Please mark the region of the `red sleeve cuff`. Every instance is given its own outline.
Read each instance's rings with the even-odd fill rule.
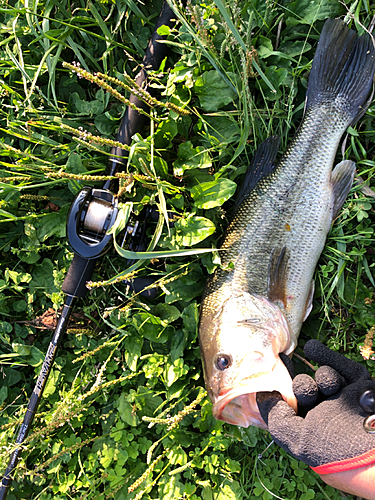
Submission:
[[[315,467],[311,467],[312,470],[320,475],[328,474],[346,471],[366,466],[375,463],[375,448],[359,456],[353,458],[347,459],[341,461],[329,463]]]

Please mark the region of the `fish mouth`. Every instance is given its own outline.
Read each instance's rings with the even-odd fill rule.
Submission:
[[[292,389],[292,380],[288,371],[279,357],[277,357],[272,371],[259,373],[253,375],[245,379],[238,385],[232,388],[220,392],[219,398],[214,404],[212,409],[213,415],[216,419],[235,425],[246,428],[252,425],[268,430],[268,428],[260,414],[256,400],[256,393],[265,391],[267,392],[278,391],[286,402],[290,406],[297,412],[298,404]]]

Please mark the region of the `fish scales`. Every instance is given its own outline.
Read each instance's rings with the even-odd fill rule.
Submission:
[[[276,169],[268,176],[260,181],[256,187],[242,203],[229,226],[220,254],[224,268],[232,261],[234,265],[234,271],[218,270],[213,278],[209,278],[207,282],[202,307],[202,315],[209,309],[216,309],[222,297],[237,292],[248,291],[260,295],[267,295],[267,283],[269,260],[272,252],[285,246],[289,250],[287,292],[289,298],[285,313],[295,338],[299,331],[316,263],[323,249],[332,218],[332,193],[330,182],[333,161],[338,144],[343,133],[352,120],[349,116],[344,117],[331,106],[326,109],[313,109],[307,114],[302,127],[281,159]],[[295,347],[295,343],[291,343],[290,350]],[[315,142],[311,137],[319,138]]]
[[[207,281],[202,301],[199,330],[200,344],[206,386],[213,405],[213,415],[220,420],[246,427],[251,424],[266,427],[259,413],[255,398],[256,392],[278,390],[296,411],[297,405],[292,389],[291,378],[279,356],[283,352],[289,355],[295,347],[301,326],[311,309],[313,292],[313,273],[332,223],[350,190],[355,172],[355,163],[345,160],[332,169],[338,145],[345,130],[362,115],[375,73],[375,51],[369,36],[359,37],[340,20],[328,20],[324,26],[312,66],[307,93],[306,113],[296,135],[277,164],[278,139],[270,138],[260,145],[238,195],[234,217],[228,228],[220,253],[222,265]]]

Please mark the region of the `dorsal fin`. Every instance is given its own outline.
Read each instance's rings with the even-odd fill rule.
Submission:
[[[276,157],[279,149],[280,139],[278,136],[270,136],[259,146],[246,172],[245,177],[235,200],[234,211],[236,211],[239,206],[251,190],[255,187],[259,180],[270,173],[274,169],[276,161]]]

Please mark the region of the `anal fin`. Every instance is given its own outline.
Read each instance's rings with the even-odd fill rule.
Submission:
[[[285,246],[279,251],[274,250],[271,255],[268,268],[268,280],[267,295],[269,300],[277,304],[282,308],[282,307],[286,308],[287,302],[286,284],[287,266],[289,257]]]
[[[332,221],[336,218],[341,209],[344,202],[352,186],[355,172],[356,166],[354,162],[349,160],[344,160],[337,165],[332,172],[331,177],[331,181],[333,197],[333,206]]]

